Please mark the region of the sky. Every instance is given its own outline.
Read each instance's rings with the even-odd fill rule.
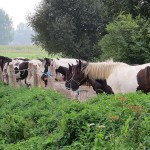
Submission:
[[[16,28],[19,23],[24,22],[22,23],[27,23],[26,17],[28,16],[26,15],[33,14],[36,7],[37,6],[39,5],[42,0],[0,0],[0,9],[3,9],[9,16],[12,20],[13,24],[13,27]]]

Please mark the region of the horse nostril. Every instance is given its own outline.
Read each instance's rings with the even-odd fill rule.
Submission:
[[[57,77],[56,79],[55,77],[55,81],[58,81]]]

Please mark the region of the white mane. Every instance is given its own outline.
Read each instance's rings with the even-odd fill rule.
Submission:
[[[117,62],[107,61],[105,62],[93,63],[89,63],[85,69],[84,72],[85,76],[87,76],[93,79],[107,79],[109,76],[114,70],[119,68],[120,67],[126,67],[130,65],[121,62]]]

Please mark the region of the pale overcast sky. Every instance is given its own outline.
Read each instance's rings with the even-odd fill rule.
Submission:
[[[26,16],[29,14],[34,12],[34,8],[39,5],[39,3],[43,0],[0,0],[0,9],[4,9],[4,10],[9,16],[12,20],[13,22],[13,26],[15,27],[21,22],[25,23],[27,22],[26,20]]]

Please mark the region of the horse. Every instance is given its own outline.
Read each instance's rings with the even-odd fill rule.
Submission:
[[[141,90],[142,92],[146,93],[150,92],[150,66],[148,66],[138,72],[137,76],[137,80],[139,87],[138,85],[137,90]]]
[[[38,87],[42,87],[45,86],[45,82],[42,80],[42,76],[44,73],[44,71],[48,68],[45,67],[46,61],[46,59],[42,60],[44,59],[36,59],[28,61],[30,63],[28,64],[33,64],[34,67],[35,65],[37,69],[36,76],[37,74],[37,79]],[[33,86],[33,82],[34,78],[33,73],[34,69],[33,68],[30,72],[30,75],[29,73],[26,80],[28,87],[32,86],[31,87]]]
[[[78,86],[84,85],[84,84],[89,86],[90,84],[93,88],[93,90],[97,93],[95,94],[99,94],[105,92],[107,94],[114,94],[110,87],[107,85],[106,80],[94,80],[87,77],[88,78],[83,78],[83,80],[79,83],[78,81],[77,85],[79,85],[74,89],[72,90],[75,91],[80,87]],[[71,86],[70,85],[72,78],[72,70],[78,65],[72,65],[74,66],[69,65],[69,68],[67,72],[66,73],[66,78],[65,85],[67,89],[70,89]]]
[[[57,59],[53,59],[51,62],[51,66],[50,64],[51,68],[51,71],[53,75],[54,77],[55,75],[55,80],[58,81],[64,81],[64,70],[62,75],[62,70],[61,71],[59,67],[61,66],[61,70],[62,69],[65,69],[63,68],[62,67],[69,68],[69,64],[72,65],[76,65],[78,60],[77,59],[67,58],[55,58]]]
[[[4,83],[8,84],[8,76],[10,76],[10,65],[14,66],[13,67],[13,72],[15,75],[17,83],[19,81],[25,80],[24,81],[27,86],[27,87],[32,86],[33,86],[33,70],[30,71],[30,75],[29,72],[29,64],[32,64],[37,67],[37,74],[36,72],[38,81],[40,87],[43,87],[43,83],[46,84],[44,80],[42,80],[42,75],[46,72],[48,71],[48,63],[46,57],[43,61],[43,59],[39,59],[31,60],[24,58],[15,58],[10,61],[12,62],[7,62],[4,64],[3,71],[3,76],[5,77],[4,79]]]
[[[86,78],[97,80],[106,80],[107,84],[112,90],[115,93],[124,93],[135,92],[140,89],[138,88],[139,84],[137,78],[137,76],[140,71],[141,70],[148,66],[150,66],[150,63],[145,64],[141,65],[132,66],[122,62],[99,62],[95,63],[91,62],[83,63],[79,59],[79,63],[76,66],[72,71],[73,76],[72,77],[70,84],[70,87],[74,90],[76,90],[81,82]]]
[[[66,80],[66,76],[68,69],[67,67],[59,66],[57,70],[56,68],[56,74],[60,73],[61,74],[63,75],[63,80],[65,81]],[[55,78],[56,81],[58,81],[58,78]]]
[[[16,80],[18,81],[21,80],[25,80],[25,84],[27,84],[26,81],[27,75],[28,77],[28,72],[29,62],[28,61],[24,61],[22,62],[18,65],[19,66],[14,68],[15,72],[15,74],[18,74],[18,76],[16,76]]]
[[[3,70],[5,63],[13,61],[12,60],[12,59],[4,56],[0,56],[0,67],[2,71],[3,71]]]
[[[14,70],[13,74],[14,72],[16,79],[17,83],[19,80],[22,80],[26,78],[27,76],[27,71],[23,70],[28,68],[23,68],[26,67],[26,64],[22,58],[14,58],[16,59],[11,59],[11,61],[9,61],[5,62],[3,69],[3,79],[4,83],[8,84],[8,76],[10,76],[10,65],[12,65]]]

